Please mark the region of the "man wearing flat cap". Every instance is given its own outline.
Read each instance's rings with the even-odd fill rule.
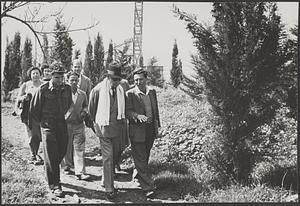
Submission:
[[[131,89],[126,92],[126,115],[129,121],[129,136],[131,144],[132,154],[134,161],[135,166],[134,173],[137,173],[137,178],[144,192],[146,197],[151,197],[154,193],[154,189],[155,189],[148,166],[150,151],[153,145],[154,140],[157,136],[158,132],[158,127],[160,127],[160,123],[156,92],[154,89],[150,89],[146,84],[147,80],[147,72],[142,68],[136,68],[133,73],[135,87]]]
[[[34,120],[40,123],[42,132],[42,138],[44,154],[44,163],[47,181],[50,189],[53,194],[58,197],[62,197],[63,195],[60,180],[60,170],[59,166],[66,153],[68,142],[67,124],[65,118],[65,116],[72,102],[72,94],[70,85],[65,84],[63,81],[65,71],[60,62],[54,62],[51,66],[52,72],[50,81],[40,86],[40,87],[34,95],[30,105],[30,111]]]
[[[103,160],[103,181],[107,198],[110,199],[114,197],[116,193],[114,186],[114,169],[115,161],[116,152],[119,151],[119,139],[121,134],[121,130],[125,116],[125,93],[120,83],[122,77],[120,64],[114,62],[108,65],[107,72],[107,77],[101,82],[96,85],[92,90],[90,96],[88,109],[92,120],[93,120],[96,133],[100,140],[100,143]]]

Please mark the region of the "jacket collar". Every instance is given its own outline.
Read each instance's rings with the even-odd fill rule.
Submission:
[[[55,87],[53,84],[52,78],[49,82],[49,87],[48,87],[50,91],[53,91],[54,89],[59,90],[63,90],[64,88],[64,83],[58,87]]]
[[[139,94],[148,95],[150,90],[148,86],[146,84],[146,94],[141,91],[138,87],[139,86],[135,86],[136,93]]]

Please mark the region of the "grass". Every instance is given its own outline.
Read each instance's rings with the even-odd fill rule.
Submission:
[[[259,184],[247,186],[235,184],[219,189],[208,183],[208,181],[201,179],[203,170],[196,166],[188,162],[175,162],[163,163],[158,159],[154,155],[150,163],[150,168],[152,172],[155,183],[159,190],[171,193],[176,196],[172,200],[182,200],[186,202],[225,202],[285,202],[286,198],[292,195],[292,192],[283,188],[277,187],[272,187],[265,184]]]
[[[2,163],[1,190],[1,204],[19,204],[23,203],[34,204],[45,204],[50,203],[46,196],[48,192],[45,183],[41,182],[36,176],[31,165],[28,165],[28,163],[15,153],[12,145],[6,139],[2,139],[1,144]]]

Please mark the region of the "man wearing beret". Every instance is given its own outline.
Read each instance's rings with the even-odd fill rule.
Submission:
[[[146,84],[147,80],[147,72],[142,68],[138,68],[133,72],[134,78],[135,87],[131,89],[126,92],[126,115],[129,120],[129,136],[131,143],[132,154],[134,161],[135,167],[134,172],[135,174],[137,170],[137,178],[144,192],[146,197],[151,197],[154,193],[154,189],[155,189],[148,166],[150,151],[153,145],[154,140],[157,136],[158,132],[158,127],[160,127],[160,123],[156,92],[154,89],[150,89]]]
[[[50,189],[53,194],[58,197],[62,197],[63,195],[60,180],[60,170],[59,166],[66,153],[68,142],[67,124],[65,119],[65,115],[69,108],[72,102],[72,94],[70,85],[63,83],[64,74],[65,72],[60,62],[55,62],[51,65],[52,69],[51,80],[40,86],[40,87],[34,95],[30,105],[30,111],[34,120],[40,123],[42,132],[42,137],[45,169],[47,182]]]
[[[117,160],[116,158],[118,154],[119,148],[119,144],[122,128],[125,118],[125,93],[120,83],[122,77],[121,72],[121,68],[119,64],[113,62],[108,66],[107,71],[107,77],[101,82],[96,85],[92,90],[90,96],[88,109],[92,120],[93,120],[96,133],[100,140],[100,143],[103,160],[103,181],[107,198],[110,199],[114,197],[116,193],[114,186],[114,166]]]

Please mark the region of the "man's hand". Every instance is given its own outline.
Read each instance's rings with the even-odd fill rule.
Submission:
[[[80,118],[84,120],[88,115],[89,114],[85,111],[81,111],[80,114]]]
[[[136,116],[137,122],[144,123],[148,121],[148,117],[144,115],[138,115]]]

